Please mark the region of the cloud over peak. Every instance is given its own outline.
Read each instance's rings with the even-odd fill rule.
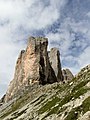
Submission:
[[[0,87],[2,87],[3,91],[7,90],[5,88],[13,77],[14,68],[17,57],[21,49],[23,49],[26,45],[26,41],[29,36],[44,36],[49,38],[49,48],[53,46],[57,46],[60,50],[63,67],[67,67],[72,69],[73,73],[77,73],[79,70],[79,68],[87,64],[89,64],[90,56],[89,58],[90,46],[89,48],[90,42],[90,21],[90,9],[89,4],[90,6],[90,1],[88,0],[84,1],[84,0],[54,0],[44,0],[46,1],[38,0],[0,0],[0,49],[1,47],[0,54],[0,77],[1,75],[0,82]],[[3,94],[2,91],[0,94]]]

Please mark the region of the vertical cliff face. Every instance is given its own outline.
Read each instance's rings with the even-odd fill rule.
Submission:
[[[47,48],[48,44],[48,40],[49,39],[40,37],[38,38],[30,37],[28,41],[28,44],[26,50],[22,50],[17,61],[15,71],[14,78],[11,82],[8,89],[5,97],[5,101],[11,100],[13,96],[14,96],[17,91],[21,89],[21,87],[31,85],[37,82],[38,84],[42,84],[43,85],[49,83],[53,83],[59,81],[63,80],[62,79],[61,66],[60,62],[59,51],[55,48],[51,49],[49,57],[48,54]]]
[[[62,75],[61,66],[60,57],[60,53],[58,49],[56,48],[52,48],[49,53],[49,57],[50,63],[54,71],[57,78],[58,83],[60,81],[62,81]]]

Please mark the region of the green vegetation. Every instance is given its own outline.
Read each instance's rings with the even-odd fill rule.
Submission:
[[[45,94],[40,96],[40,97],[38,97],[37,99],[30,103],[33,104],[36,103],[37,101],[39,101],[38,103],[36,104],[37,106],[39,103],[42,102],[45,98],[46,96]],[[40,101],[39,101],[40,100]]]
[[[47,87],[48,88],[41,89],[43,92],[38,91],[37,93],[37,91],[34,93],[36,98],[36,94],[38,93],[37,98],[35,100],[33,96],[31,99],[30,93],[29,95],[28,91],[24,93],[25,94],[18,99],[12,104],[11,103],[10,107],[7,107],[5,112],[1,112],[4,114],[1,114],[0,119],[1,120],[2,120],[7,116],[8,116],[10,113],[12,118],[9,120],[13,120],[18,118],[18,116],[20,116],[25,113],[28,108],[24,110],[18,112],[17,110],[21,108],[27,104],[28,102],[29,104],[34,106],[36,110],[34,111],[39,115],[45,113],[47,114],[41,119],[44,120],[49,116],[53,114],[57,114],[59,116],[63,115],[61,114],[63,113],[66,118],[64,119],[67,120],[76,120],[81,114],[82,112],[82,115],[86,113],[88,111],[90,111],[90,97],[89,97],[83,101],[82,105],[75,108],[72,108],[71,111],[68,111],[68,105],[67,107],[65,106],[64,105],[71,101],[73,101],[78,98],[79,98],[89,91],[90,91],[90,88],[85,85],[89,82],[90,82],[90,71],[88,71],[86,75],[86,73],[81,74],[77,77],[76,77],[72,80],[67,83],[63,84],[54,84]],[[41,93],[39,94],[38,92],[39,92]],[[51,94],[50,95],[50,96],[47,95]],[[38,106],[39,104],[39,108]]]
[[[44,120],[44,119],[52,114],[56,114],[58,110],[59,107],[57,107],[59,106],[55,107],[49,111],[47,115],[42,118],[42,120]]]
[[[58,89],[59,92],[56,92],[56,96],[55,96],[54,94],[55,98],[50,98],[53,100],[46,102],[46,104],[40,108],[38,112],[39,114],[43,114],[44,112],[48,112],[47,114],[43,119],[51,115],[52,114],[59,114],[67,108],[62,108],[63,105],[69,102],[71,101],[69,100],[73,100],[77,98],[78,98],[85,93],[90,90],[90,88],[85,87],[85,86],[90,80],[85,80],[87,81],[79,81],[78,80],[79,84],[77,84],[73,87],[74,86],[69,86],[69,85],[68,83],[63,86],[63,90],[65,91],[65,95],[64,96],[62,95],[62,98],[58,98],[56,97],[58,93],[59,95],[60,93],[62,94],[61,85],[58,84],[58,85],[54,87],[54,89]],[[66,120],[70,120],[69,119],[71,120],[74,119],[76,120],[77,116],[78,118],[78,113],[74,111],[76,111],[80,112],[80,110],[81,108],[78,107],[77,109],[74,109],[70,112],[68,117],[66,118],[70,118]],[[65,115],[69,114],[67,113],[69,112],[65,112]],[[54,106],[57,105],[56,107]],[[60,92],[59,90],[60,88]],[[70,91],[71,89],[71,93]]]
[[[86,98],[82,104],[83,109],[83,113],[87,113],[85,112],[90,111],[90,95],[87,99]]]
[[[21,112],[16,112],[11,115],[14,117],[10,118],[13,120],[17,118],[19,117],[17,116],[21,116],[24,112],[25,113],[27,109],[24,109],[26,110],[22,110]]]
[[[66,120],[76,120],[82,111],[83,115],[84,114],[88,111],[90,111],[90,97],[86,98],[88,99],[85,99],[81,106],[75,108],[70,111],[68,115],[65,119]]]
[[[78,107],[73,109],[69,112],[69,113],[67,117],[66,116],[65,120],[77,120],[78,117],[81,112],[81,111],[80,107]]]
[[[73,92],[77,91],[79,89],[87,84],[90,80],[85,80],[87,81],[82,81],[73,88],[72,91]]]
[[[8,110],[9,111],[6,111],[1,117],[0,115],[0,119],[2,119],[9,115],[10,114],[14,112],[18,109],[22,107],[22,106],[26,104],[29,97],[28,94],[25,94],[25,96],[18,98],[11,106]]]
[[[3,120],[3,118],[4,118],[13,112],[12,111],[11,109],[9,110],[4,114],[1,116],[0,117],[1,120]]]
[[[90,88],[85,88],[84,87],[80,88],[76,93],[73,93],[74,100],[75,99],[79,97],[85,93],[90,90]]]
[[[9,115],[10,114],[15,111],[19,108],[20,108],[21,104],[24,102],[23,99],[20,99],[16,100],[16,102],[12,104],[11,108],[3,115],[0,117],[0,120],[2,117],[2,119]]]
[[[37,111],[39,112],[37,113],[41,114],[47,111],[48,111],[57,104],[60,100],[60,98],[56,97],[54,98],[50,101],[49,101]]]

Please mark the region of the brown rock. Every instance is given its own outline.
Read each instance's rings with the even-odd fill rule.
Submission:
[[[48,40],[49,39],[40,37],[38,38],[30,37],[28,43],[26,50],[22,50],[17,61],[15,71],[14,78],[10,83],[9,87],[6,94],[5,101],[7,101],[11,99],[12,99],[12,98],[16,93],[18,91],[22,88],[21,87],[30,85],[37,82],[40,84],[53,83],[57,81],[57,79],[55,75],[54,71],[51,66],[49,60],[47,49],[48,41]]]

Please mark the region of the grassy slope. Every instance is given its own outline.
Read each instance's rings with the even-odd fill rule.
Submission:
[[[57,117],[55,118],[58,118],[62,120],[62,118],[65,120],[75,120],[84,114],[88,111],[90,111],[90,86],[88,86],[86,85],[90,83],[90,70],[89,70],[85,72],[82,70],[77,77],[76,77],[71,81],[69,83],[63,84],[55,83],[51,85],[46,85],[36,89],[34,92],[28,91],[26,92],[16,100],[9,106],[0,112],[0,120],[4,120],[7,118],[9,118],[9,120],[14,120],[19,118],[23,118],[20,120],[31,119],[35,120],[38,119],[42,119],[42,120],[46,119],[48,120],[48,117],[51,116],[51,120],[55,113]],[[74,105],[74,103],[78,100],[82,101],[81,102],[81,104]],[[33,99],[32,97],[33,95]]]

